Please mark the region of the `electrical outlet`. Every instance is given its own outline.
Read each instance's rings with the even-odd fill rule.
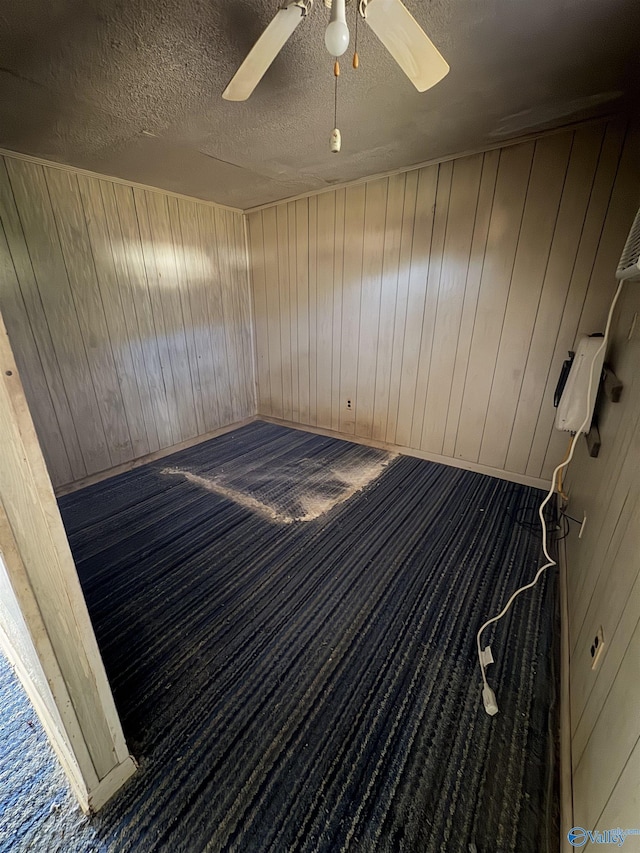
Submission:
[[[592,660],[591,668],[594,670],[598,667],[604,647],[604,635],[602,626],[600,626],[590,648],[590,653]]]
[[[352,404],[350,399],[348,399],[347,402],[347,409],[351,409],[352,408]]]

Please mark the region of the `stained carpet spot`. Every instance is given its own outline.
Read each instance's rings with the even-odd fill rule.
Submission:
[[[296,519],[289,516],[281,514],[268,505],[259,501],[250,495],[229,487],[213,479],[200,476],[191,472],[177,468],[165,468],[160,472],[164,475],[184,477],[187,481],[223,497],[234,501],[240,505],[257,513],[265,518],[285,524],[289,524]]]
[[[229,484],[234,480],[232,472],[221,473],[216,477],[206,477],[188,470],[175,467],[163,468],[161,474],[169,476],[181,476],[192,483],[230,500],[268,519],[284,524],[313,521],[351,498],[379,477],[386,466],[397,457],[392,454],[384,454],[384,458],[374,461],[366,460],[336,468],[327,467],[317,460],[310,465],[308,460],[301,460],[294,469],[289,465],[279,466],[275,463],[266,480],[243,471],[244,489],[235,488]],[[250,491],[266,483],[271,487],[284,482],[289,485],[288,500],[293,512],[298,509],[300,514],[288,514],[271,505],[256,498]],[[282,504],[282,496],[277,503]]]

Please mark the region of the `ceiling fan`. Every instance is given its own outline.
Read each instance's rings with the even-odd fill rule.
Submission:
[[[363,18],[418,90],[422,92],[437,84],[449,71],[448,64],[408,10],[400,0],[355,0],[358,4],[358,14]],[[250,96],[280,51],[302,20],[308,16],[313,6],[313,0],[291,0],[285,6],[281,7],[249,53],[223,93],[223,98],[230,101],[244,101]],[[325,34],[325,44],[331,56],[338,58],[347,50],[350,36],[345,17],[345,0],[325,0],[325,4],[331,8],[331,18]]]

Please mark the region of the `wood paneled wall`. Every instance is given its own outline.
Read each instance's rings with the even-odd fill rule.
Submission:
[[[599,400],[598,415],[602,446],[598,459],[589,458],[584,441],[579,442],[568,480],[570,514],[579,519],[588,516],[580,540],[575,529],[567,542],[567,576],[569,611],[572,756],[574,783],[574,822],[587,828],[637,828],[640,809],[640,282],[626,282],[618,307],[613,339],[607,358],[625,386],[619,404]],[[602,659],[594,672],[590,650],[599,627],[603,627],[605,644]],[[640,186],[635,189],[640,202]]]
[[[0,560],[23,621],[18,633],[5,638],[0,629],[0,642],[21,677],[84,810],[100,807],[137,768],[127,747],[81,589],[75,566],[5,327],[0,312]],[[15,627],[3,620],[3,627]]]
[[[614,283],[613,273],[635,208],[638,145],[621,124],[600,124],[257,210],[248,215],[255,318],[259,414],[379,441],[523,477],[547,479],[565,448],[565,436],[553,430],[553,393],[562,361],[578,335],[600,330]]]
[[[243,215],[201,203],[8,157],[0,160],[0,302],[37,430],[54,484],[65,484],[206,433],[255,413],[250,306]]]

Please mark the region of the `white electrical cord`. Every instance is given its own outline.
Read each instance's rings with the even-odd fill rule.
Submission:
[[[515,591],[499,614],[486,621],[477,632],[477,651],[483,682],[482,696],[485,709],[492,716],[496,714],[498,710],[495,694],[488,684],[486,676],[486,665],[481,646],[481,635],[487,627],[501,619],[507,612],[518,595],[534,586],[545,570],[558,564],[547,551],[547,530],[544,518],[544,508],[551,499],[555,492],[558,472],[569,465],[573,457],[576,444],[580,435],[588,425],[592,416],[591,407],[591,396],[594,367],[601,352],[606,348],[614,311],[623,286],[624,281],[620,280],[617,289],[610,306],[604,334],[602,342],[591,360],[587,395],[586,414],[581,426],[574,435],[566,459],[557,466],[553,472],[551,485],[546,496],[539,506],[538,511],[542,532],[542,544],[544,556],[548,562],[541,566],[531,582]]]

